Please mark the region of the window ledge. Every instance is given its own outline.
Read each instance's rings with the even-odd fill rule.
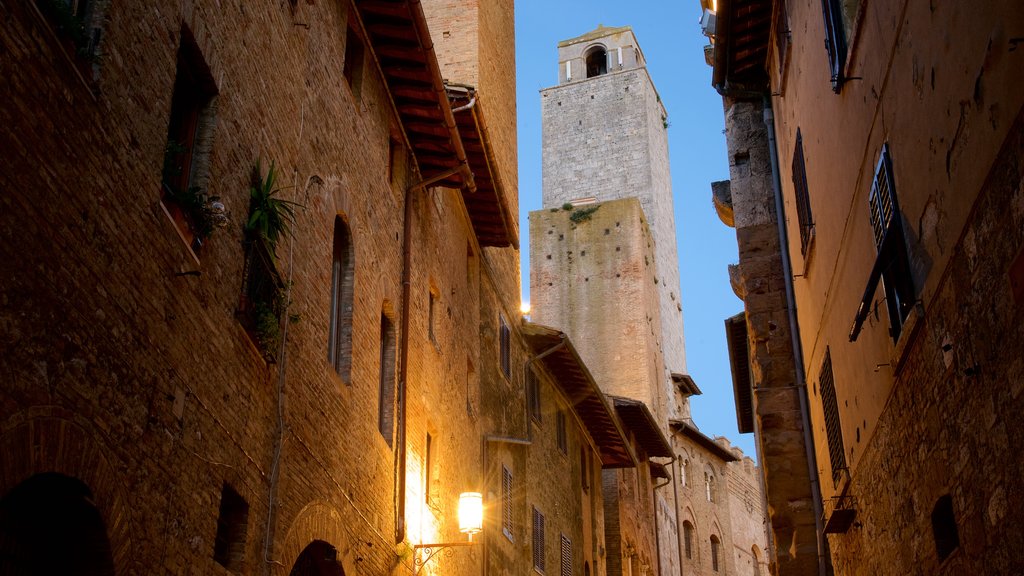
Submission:
[[[196,266],[201,264],[199,257],[191,247],[190,244],[190,240],[184,235],[173,216],[163,201],[156,202],[177,236],[181,240],[182,244]]]
[[[922,301],[918,300],[913,306],[904,323],[899,337],[896,343],[890,360],[890,364],[893,368],[893,373],[894,377],[900,373],[906,361],[911,343],[916,339],[918,330],[923,326],[924,308]]]

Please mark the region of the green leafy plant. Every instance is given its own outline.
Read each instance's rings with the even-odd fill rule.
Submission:
[[[566,211],[569,211],[573,209],[573,204],[568,202],[567,202],[562,205],[562,209]]]
[[[168,140],[165,149],[162,182],[166,199],[173,203],[183,212],[191,230],[201,243],[210,237],[214,228],[214,224],[207,207],[211,199],[202,189],[196,186],[190,186],[183,188],[176,184],[180,179],[182,172],[181,158],[186,151],[184,145],[173,140]]]
[[[600,205],[596,205],[588,208],[578,209],[570,213],[570,220],[577,224],[584,221],[590,220],[594,212],[596,212],[600,207]]]
[[[249,217],[245,229],[252,239],[264,243],[267,250],[276,260],[276,249],[278,241],[283,237],[290,234],[290,227],[295,223],[295,208],[303,205],[277,197],[282,189],[275,187],[276,175],[275,165],[272,161],[265,177],[263,176],[259,161],[254,168],[250,196]]]
[[[273,303],[258,302],[255,306],[254,315],[254,332],[261,352],[269,361],[273,361],[281,343],[281,334],[279,317],[275,310]]]

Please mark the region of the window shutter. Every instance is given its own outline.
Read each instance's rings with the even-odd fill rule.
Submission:
[[[509,540],[513,540],[513,515],[512,498],[513,480],[511,471],[507,468],[503,466],[502,487],[502,532]]]
[[[564,534],[560,534],[560,576],[572,576],[572,547],[571,540]]]
[[[499,340],[500,364],[501,370],[506,377],[509,377],[511,373],[510,350],[510,329],[504,317],[499,315]]]
[[[792,165],[792,177],[794,186],[801,241],[801,253],[805,255],[810,241],[810,235],[813,225],[810,207],[801,132],[798,128],[796,143]]]
[[[881,251],[885,235],[893,226],[896,213],[896,203],[892,181],[891,164],[888,151],[888,145],[883,145],[880,160],[876,170],[869,199],[871,224],[873,229],[876,248]]]
[[[847,42],[843,19],[842,8],[839,0],[822,0],[823,13],[825,24],[825,44],[828,54],[831,72],[831,82],[834,93],[839,93],[845,78],[843,78],[843,68],[845,64],[847,53]]]
[[[543,514],[535,508],[533,508],[533,532],[532,537],[533,551],[533,564],[535,569],[541,573],[544,573],[545,569],[544,544],[545,540],[545,519]]]
[[[842,473],[846,468],[845,452],[843,442],[831,362],[830,351],[827,347],[819,378],[819,385],[821,392],[825,424],[834,486],[838,485],[838,481]]]

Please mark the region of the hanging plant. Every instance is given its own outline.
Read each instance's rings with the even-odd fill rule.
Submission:
[[[290,227],[295,223],[295,208],[302,206],[295,202],[277,197],[282,189],[275,187],[276,175],[275,166],[273,162],[264,178],[259,162],[254,167],[250,192],[249,218],[245,229],[251,240],[262,242],[270,255],[277,259],[276,249],[278,241],[283,237],[290,234]]]

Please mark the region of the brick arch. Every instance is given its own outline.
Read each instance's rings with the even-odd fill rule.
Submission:
[[[18,414],[10,418],[0,430],[0,498],[30,477],[43,473],[58,473],[77,479],[86,485],[92,494],[93,503],[102,516],[106,529],[115,571],[118,575],[129,573],[131,564],[131,507],[120,474],[112,464],[114,460],[106,443],[93,432],[90,425],[75,421],[73,414],[47,408],[35,408],[32,414]]]
[[[338,560],[341,564],[345,574],[355,574],[355,551],[350,542],[346,531],[344,517],[334,506],[322,501],[313,501],[306,505],[291,522],[281,550],[281,559],[283,564],[276,566],[276,574],[288,575],[302,552],[310,543],[319,540],[334,546],[338,554]]]

